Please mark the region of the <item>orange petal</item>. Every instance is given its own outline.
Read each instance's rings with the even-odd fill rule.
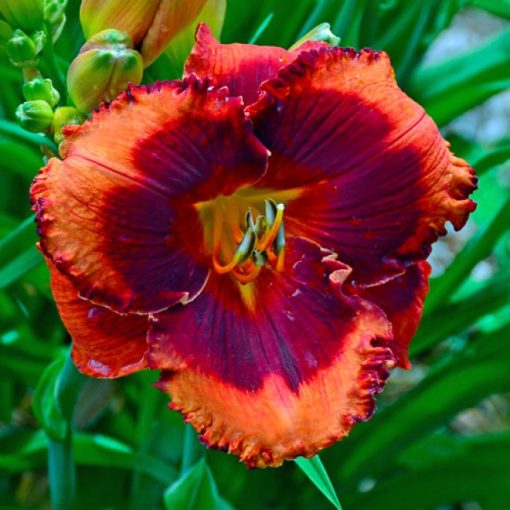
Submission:
[[[267,151],[253,135],[239,100],[226,98],[225,91],[209,91],[207,83],[191,79],[187,83],[170,82],[150,87],[131,88],[108,107],[104,107],[82,126],[68,127],[63,146],[64,161],[53,158],[35,179],[31,190],[43,250],[79,289],[81,296],[122,313],[148,313],[162,310],[178,302],[191,300],[200,292],[207,279],[210,259],[204,252],[202,226],[193,203],[231,193],[240,186],[256,181],[266,171]]]
[[[324,47],[299,54],[295,62],[280,70],[277,78],[265,82],[261,87],[267,94],[249,108],[258,136],[272,152],[268,171],[256,187],[275,189],[293,189],[299,197],[286,204],[286,229],[290,234],[308,238],[339,254],[341,260],[353,267],[352,279],[361,284],[380,283],[404,272],[407,266],[425,258],[437,236],[446,234],[445,223],[449,220],[457,230],[463,226],[475,205],[468,197],[476,187],[474,172],[464,161],[452,155],[434,123],[419,106],[401,91],[396,83],[388,56],[381,52]]]
[[[380,391],[395,362],[391,349],[391,327],[381,309],[361,299],[344,295],[340,286],[351,270],[317,245],[304,240],[288,239],[285,266],[281,274],[265,267],[254,283],[242,286],[228,276],[213,275],[204,291],[192,304],[176,307],[156,316],[148,338],[150,347],[149,365],[164,370],[158,387],[172,395],[171,407],[182,412],[209,446],[233,452],[251,467],[276,466],[299,455],[309,456],[345,436],[357,421],[369,419],[374,410],[374,394]]]
[[[392,324],[393,329],[394,341],[391,348],[396,357],[398,367],[409,369],[411,365],[408,358],[408,351],[411,340],[415,334],[421,319],[425,298],[429,289],[429,277],[431,269],[427,262],[422,262],[408,267],[405,273],[383,284],[366,288],[354,287],[353,292],[363,298],[379,306],[385,313]]]
[[[105,308],[96,306],[78,297],[78,291],[68,279],[58,271],[47,257],[46,262],[50,270],[52,290],[60,316],[73,341],[72,357],[78,369],[83,373],[92,377],[107,378],[120,377],[147,368],[147,361],[146,356],[147,350],[146,335],[148,328],[148,320],[146,316],[134,315],[119,315]]]

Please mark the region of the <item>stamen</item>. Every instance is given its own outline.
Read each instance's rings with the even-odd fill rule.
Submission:
[[[275,246],[275,250],[274,250],[277,255],[284,249],[285,245],[285,230],[283,222],[282,222],[276,236],[275,243],[274,248]]]
[[[258,251],[264,251],[268,249],[274,241],[282,224],[284,208],[284,204],[278,204],[276,207],[276,215],[272,224],[266,216],[266,220],[271,227],[269,231],[265,235],[257,247]]]
[[[243,284],[253,281],[268,262],[280,272],[283,268],[284,260],[285,232],[283,224],[284,205],[271,200],[264,200],[264,215],[258,213],[256,219],[251,208],[246,211],[244,224],[234,221],[240,212],[237,207],[231,210],[227,201],[222,198],[217,204],[214,210],[213,225],[213,266],[216,272],[220,274],[232,273],[233,277]],[[230,258],[229,263],[224,263],[224,258]],[[234,251],[233,256],[229,255]],[[245,230],[244,235],[241,230]]]
[[[236,269],[233,273],[235,277],[240,283],[245,284],[254,281],[257,277],[261,270],[263,266],[255,265],[253,269],[249,272],[245,274]]]
[[[277,272],[282,272],[284,268],[285,256],[285,248],[283,248],[279,253],[277,258],[276,267]]]
[[[248,229],[245,233],[243,238],[230,262],[224,266],[218,261],[220,254],[220,247],[215,251],[213,259],[213,265],[216,271],[220,274],[224,274],[231,271],[250,256],[254,248],[255,248],[256,238],[254,230]]]

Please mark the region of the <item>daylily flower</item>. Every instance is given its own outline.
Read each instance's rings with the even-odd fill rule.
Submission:
[[[475,175],[466,162],[452,155],[431,118],[396,85],[388,56],[382,52],[334,48],[320,42],[308,42],[294,50],[238,44],[220,45],[202,25],[183,80],[130,88],[110,105],[104,105],[84,125],[66,127],[61,160],[53,158],[35,179],[31,192],[43,250],[51,270],[53,290],[60,313],[73,339],[73,357],[80,371],[95,377],[115,377],[148,367],[163,370],[158,387],[172,395],[171,407],[182,412],[209,446],[234,452],[249,466],[276,466],[299,455],[309,456],[346,435],[357,421],[369,419],[374,410],[374,399],[394,366],[408,367],[407,346],[417,326],[428,287],[429,268],[425,259],[448,221],[460,229],[475,206],[468,196],[475,188]]]

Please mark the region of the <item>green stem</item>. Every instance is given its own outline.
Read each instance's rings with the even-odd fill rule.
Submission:
[[[47,22],[45,27],[46,37],[46,42],[43,53],[44,60],[48,63],[55,87],[59,90],[62,98],[65,99],[67,91],[65,74],[57,61],[57,58],[54,51],[51,26]],[[64,105],[65,101],[63,101]]]
[[[76,479],[76,470],[72,443],[73,437],[73,428],[72,421],[75,404],[83,382],[85,378],[76,369],[69,354],[60,375],[56,390],[56,398],[61,410],[63,418],[67,421],[66,433],[62,441],[59,441],[49,438],[48,453],[48,467],[52,510],[72,510],[75,505]]]
[[[4,119],[0,119],[0,133],[9,136],[13,136],[18,138],[35,146],[40,147],[41,145],[49,148],[56,152],[58,148],[54,142],[43,136],[33,133],[28,132],[16,124]]]
[[[199,460],[203,455],[204,451],[200,444],[198,440],[195,432],[191,425],[187,424],[185,426],[183,452],[181,470],[181,476]]]
[[[161,405],[163,395],[154,391],[153,385],[154,381],[154,373],[150,372],[143,372],[139,375],[142,388],[142,392],[143,400],[139,409],[138,422],[138,446],[137,456],[140,458],[147,455],[151,441],[153,428],[154,424],[157,419],[157,414]],[[143,490],[144,486],[144,480],[147,476],[143,469],[143,465],[139,464],[134,467],[132,481],[130,503],[129,510],[142,510],[146,508],[146,498]]]

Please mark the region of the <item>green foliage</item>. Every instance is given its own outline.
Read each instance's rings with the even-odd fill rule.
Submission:
[[[182,509],[185,510],[231,510],[231,506],[220,498],[213,478],[211,472],[204,459],[202,459],[186,472],[164,492],[164,501],[166,510]]]
[[[246,470],[234,457],[218,452],[206,452],[178,415],[166,409],[166,397],[151,388],[156,374],[138,374],[116,381],[83,381],[68,360],[69,341],[59,319],[49,291],[49,276],[36,245],[37,237],[28,199],[29,184],[48,156],[57,152],[55,142],[45,135],[24,131],[16,121],[15,110],[23,100],[23,73],[0,51],[0,298],[0,508],[71,509],[96,509],[100,510],[177,509],[301,509],[339,507],[338,492],[344,509],[423,510],[460,508],[462,502],[477,501],[484,510],[510,509],[510,431],[508,415],[492,419],[487,426],[464,430],[456,420],[460,412],[484,415],[481,403],[496,395],[510,394],[508,362],[510,358],[510,233],[510,191],[508,185],[509,138],[498,139],[489,145],[452,135],[452,148],[477,169],[481,186],[474,199],[480,204],[472,219],[469,240],[442,274],[433,278],[422,325],[411,347],[415,381],[406,384],[402,374],[395,374],[388,390],[379,398],[379,410],[370,422],[356,425],[350,437],[310,460],[300,459],[277,470]],[[461,9],[471,6],[510,20],[510,3],[506,0],[291,0],[263,0],[256,2],[229,0],[222,40],[226,42],[254,42],[288,47],[320,23],[329,23],[343,45],[368,46],[389,52],[400,84],[442,126],[510,86],[510,31],[508,27],[462,53],[430,64],[422,61],[427,50]],[[63,16],[58,10],[58,23],[46,28],[45,47],[36,51],[43,78],[51,81],[51,104],[60,95],[60,116],[71,115],[65,84],[66,71],[83,42],[78,16],[79,0],[71,0],[66,11],[68,20],[56,45],[51,38]],[[151,66],[143,80],[178,77],[160,61]],[[481,280],[472,270],[487,263],[493,272]],[[0,39],[10,39],[10,31],[0,22]],[[22,61],[24,46],[13,50]]]
[[[328,474],[318,455],[313,457],[314,458],[308,459],[301,457],[297,458],[295,462],[300,468],[333,505],[337,510],[342,510],[339,500]]]

